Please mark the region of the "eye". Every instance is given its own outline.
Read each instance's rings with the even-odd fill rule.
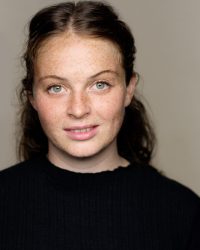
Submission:
[[[95,85],[96,89],[101,90],[103,90],[109,88],[110,84],[106,82],[102,81],[99,81],[95,83]]]
[[[49,93],[55,93],[53,94],[61,93],[63,91],[63,87],[60,85],[53,85],[49,87],[48,90]]]

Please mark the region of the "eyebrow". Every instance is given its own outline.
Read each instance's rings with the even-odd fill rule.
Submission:
[[[39,79],[38,81],[40,82],[46,79],[50,79],[49,78],[58,80],[63,81],[67,81],[67,78],[62,77],[55,75],[47,75],[45,76],[44,76],[40,78]],[[119,76],[119,73],[113,70],[104,70],[102,71],[101,71],[89,77],[89,79],[91,79],[95,78],[100,75],[103,74],[104,74],[108,73],[113,74],[117,76]]]

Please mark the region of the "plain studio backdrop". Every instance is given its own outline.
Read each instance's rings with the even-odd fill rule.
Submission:
[[[199,13],[200,5],[200,0],[171,0],[167,1],[161,0],[154,0],[150,1],[144,0],[111,0],[107,2],[112,4],[131,28],[136,40],[137,51],[136,70],[140,73],[141,77],[139,88],[141,95],[145,97],[145,102],[147,106],[154,124],[158,140],[158,144],[154,161],[154,165],[166,175],[186,185],[200,195],[200,136],[199,132],[200,126],[200,33],[199,29],[200,23],[200,17]],[[19,84],[20,80],[23,76],[23,71],[20,62],[27,32],[27,24],[31,17],[41,8],[45,6],[61,2],[57,0],[20,0],[16,1],[6,0],[0,0],[0,75],[1,79],[0,92],[0,168],[3,169],[16,162],[15,149],[15,139],[17,135],[15,131],[17,112],[17,107],[16,88]]]

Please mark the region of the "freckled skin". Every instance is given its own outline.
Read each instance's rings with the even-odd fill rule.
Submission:
[[[94,163],[103,161],[104,166],[112,166],[122,163],[123,159],[117,154],[116,138],[121,126],[123,120],[125,108],[130,102],[133,95],[135,84],[135,79],[133,78],[127,88],[125,82],[125,74],[121,64],[121,56],[118,49],[114,44],[107,40],[90,38],[71,34],[67,37],[66,34],[56,36],[51,38],[39,49],[35,64],[35,78],[33,90],[33,96],[30,100],[33,106],[38,113],[41,124],[48,138],[49,146],[48,158],[57,165],[64,168],[81,159],[86,162],[90,160]],[[72,140],[66,133],[64,129],[76,126],[92,125],[98,125],[95,136],[88,140]],[[58,93],[47,90],[51,84],[61,85],[63,90]],[[109,83],[103,90],[97,88],[95,84],[98,81],[105,81]],[[62,78],[61,80],[49,77],[42,80],[40,79],[49,75],[53,75]],[[112,71],[93,77],[96,74],[106,70]],[[103,170],[102,166],[99,170]]]

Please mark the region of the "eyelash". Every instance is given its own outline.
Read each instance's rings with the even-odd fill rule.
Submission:
[[[47,92],[51,94],[57,94],[61,93],[64,89],[62,85],[58,84],[53,84],[47,87]],[[111,84],[105,81],[99,81],[95,82],[92,86],[92,89],[95,85],[96,86],[96,90],[99,91],[103,91],[111,87]],[[103,86],[103,88],[97,88],[98,83],[99,84],[102,84]],[[57,91],[53,91],[53,88],[59,88],[60,91],[56,92]]]
[[[109,82],[103,81],[98,81],[93,85],[97,86],[99,84],[103,84],[105,86],[106,84],[106,88],[101,89],[101,88],[97,90],[104,90],[112,86],[110,85],[112,84],[107,83]]]
[[[47,90],[49,94],[50,93],[53,93],[54,94],[62,92],[63,87],[61,86],[63,85],[55,84],[54,85],[48,86]],[[54,88],[59,88],[62,89],[58,92],[54,91],[51,90]]]

